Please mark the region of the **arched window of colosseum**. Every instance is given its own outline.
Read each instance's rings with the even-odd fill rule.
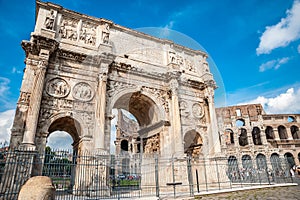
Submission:
[[[279,171],[281,168],[281,164],[279,156],[277,153],[273,153],[270,158],[270,163],[271,161],[272,168],[275,173],[279,173]]]
[[[122,140],[121,143],[121,150],[124,151],[128,151],[128,141],[126,140]]]
[[[292,134],[293,139],[300,139],[299,134],[300,134],[299,129],[298,127],[293,125],[293,127],[292,125],[290,129]]]
[[[269,126],[268,125],[265,131],[266,135],[266,139],[269,140],[274,140],[275,138],[273,128]]]
[[[293,116],[289,116],[287,120],[289,122],[296,122],[295,118]]]
[[[237,158],[234,156],[230,156],[228,159],[228,175],[231,181],[233,181],[237,179],[239,175],[238,166]]]
[[[300,163],[300,151],[298,154],[298,160]]]
[[[248,169],[254,168],[253,167],[253,165],[251,157],[248,155],[243,155],[242,158],[242,164],[243,168],[247,170]]]
[[[137,153],[140,153],[141,151],[141,141],[140,137],[137,137],[136,141],[137,145]]]
[[[294,158],[293,154],[292,154],[288,152],[284,154],[285,159],[286,159],[289,164],[289,166],[290,168],[294,166],[295,164]]]
[[[252,131],[252,135],[253,143],[256,145],[262,145],[261,136],[260,132],[261,134],[261,132],[259,128],[258,127],[254,127]]]
[[[267,166],[266,157],[266,156],[262,154],[258,154],[256,158],[257,168],[259,170],[265,170]]]
[[[286,128],[284,126],[280,125],[278,128],[278,130],[279,136],[281,140],[283,139],[287,139],[288,138]]]
[[[225,139],[226,145],[229,145],[234,144],[234,132],[230,129],[226,129],[225,132]]]
[[[244,146],[248,145],[248,142],[247,133],[246,129],[242,128],[240,130],[239,140],[239,144],[240,146]]]
[[[236,126],[239,127],[245,126],[245,121],[242,119],[237,119],[236,122]]]

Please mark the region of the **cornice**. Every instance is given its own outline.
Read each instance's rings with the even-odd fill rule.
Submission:
[[[21,45],[24,50],[26,54],[26,56],[27,58],[29,54],[35,55],[39,55],[41,49],[43,49],[48,50],[50,54],[51,54],[57,50],[59,45],[59,41],[58,43],[56,40],[48,38],[38,35],[32,35],[32,37],[31,41],[22,41]]]

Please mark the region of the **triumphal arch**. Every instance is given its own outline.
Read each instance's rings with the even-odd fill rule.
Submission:
[[[83,150],[109,152],[112,114],[112,108],[125,109],[136,117],[140,128],[139,133],[142,140],[159,144],[159,149],[153,149],[163,156],[182,155],[196,145],[188,135],[198,135],[201,139],[201,149],[198,153],[203,156],[214,155],[220,150],[214,107],[214,91],[216,85],[206,60],[207,54],[201,51],[190,49],[167,40],[161,39],[117,25],[111,21],[92,17],[71,11],[54,4],[37,2],[36,15],[36,24],[29,41],[22,41],[22,47],[26,54],[24,75],[12,130],[11,147],[19,147],[36,149],[41,152],[45,148],[47,136],[55,131],[66,131],[72,136],[74,149]],[[146,152],[152,152],[151,148]]]
[[[116,24],[109,20],[96,18],[68,10],[54,4],[37,1],[35,28],[30,37],[30,41],[22,41],[22,47],[26,53],[24,74],[15,116],[11,134],[11,148],[31,150],[43,153],[46,145],[47,137],[55,131],[65,131],[72,136],[74,149],[79,153],[83,151],[88,152],[110,153],[111,121],[114,117],[112,113],[113,108],[126,110],[136,117],[139,126],[138,135],[143,144],[142,153],[147,154],[155,153],[162,157],[183,157],[187,154],[198,157],[206,158],[215,156],[220,153],[220,144],[215,114],[214,99],[214,92],[216,85],[208,65],[206,53],[176,44],[171,41],[154,37]]]

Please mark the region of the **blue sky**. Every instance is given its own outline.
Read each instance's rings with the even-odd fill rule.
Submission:
[[[96,17],[109,19],[117,24],[134,29],[144,27],[155,27],[172,29],[190,37],[202,45],[216,64],[224,83],[226,93],[227,105],[250,103],[262,103],[267,113],[300,113],[300,9],[300,0],[203,0],[169,1],[132,0],[112,1],[80,0],[54,0],[50,2],[60,4],[65,8]],[[25,55],[20,45],[22,40],[29,40],[30,34],[34,30],[35,14],[35,0],[29,0],[25,3],[15,0],[0,0],[0,37],[2,48],[0,59],[0,122],[1,136],[5,137],[3,131],[9,129],[19,93],[23,72]]]

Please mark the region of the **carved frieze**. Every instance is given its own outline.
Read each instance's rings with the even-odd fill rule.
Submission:
[[[45,97],[42,99],[42,103],[43,107],[48,108],[52,108],[57,110],[64,109],[72,109],[73,107],[73,101],[71,100],[58,98],[52,97]]]
[[[77,41],[78,35],[77,29],[79,22],[79,20],[78,19],[70,18],[63,16],[63,18],[61,22],[59,33],[61,38],[73,41]]]
[[[87,56],[88,55],[73,52],[64,50],[63,49],[59,49],[57,52],[57,56],[62,58],[67,59],[73,60],[79,62],[81,62],[85,60]]]
[[[182,67],[187,71],[196,73],[194,72],[196,72],[196,68],[194,64],[194,62],[187,58],[185,58],[181,55],[175,52],[171,51],[169,51],[168,54],[168,65],[171,64],[172,64],[178,65]]]
[[[69,93],[70,91],[70,87],[66,81],[60,78],[56,78],[49,80],[46,85],[46,92],[51,96],[58,97],[63,98],[61,97],[66,97]]]
[[[79,101],[73,101],[73,108],[74,110],[83,111],[92,112],[94,109],[94,103]]]
[[[63,16],[60,26],[59,34],[62,39],[65,39],[71,41],[75,41],[89,45],[94,46],[96,45],[97,33],[97,25],[87,21],[84,21],[76,19]]]
[[[144,152],[145,153],[149,153],[147,154],[157,152],[161,151],[160,150],[160,135],[159,133],[155,135],[150,137],[143,140]]]
[[[168,64],[172,64],[183,65],[183,57],[175,52],[171,51],[168,52],[168,57],[169,61],[168,59]]]
[[[95,46],[96,44],[96,32],[97,26],[88,22],[82,22],[81,27],[81,29],[79,35],[79,41],[89,45]]]
[[[193,62],[187,59],[185,59],[185,65],[187,70],[191,72],[196,72],[196,70]]]
[[[76,84],[73,89],[73,93],[72,94],[75,99],[82,101],[89,101],[93,99],[94,93],[94,92],[91,86],[87,83],[83,82],[80,82]]]
[[[169,113],[169,105],[168,100],[170,97],[168,93],[168,91],[165,91],[160,89],[154,88],[143,86],[141,89],[141,91],[144,91],[154,95],[160,102],[164,109],[166,113]]]
[[[115,81],[110,80],[107,85],[107,93],[108,97],[112,97],[115,92],[118,92],[124,89],[133,88],[137,87],[134,84],[128,83],[123,82]]]

